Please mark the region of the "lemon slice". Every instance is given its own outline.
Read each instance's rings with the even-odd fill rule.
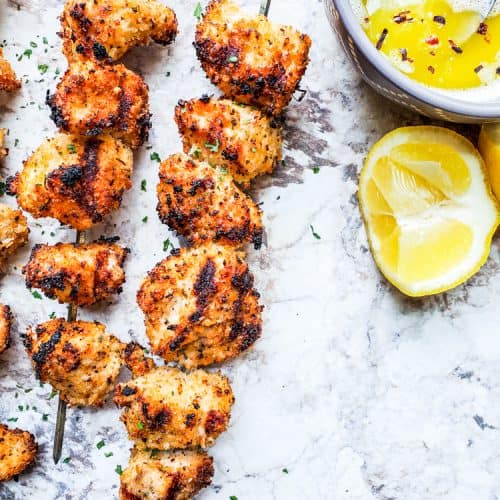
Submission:
[[[493,197],[487,180],[484,163],[479,153],[469,141],[448,129],[429,126],[420,126],[396,129],[382,138],[370,151],[360,177],[359,200],[373,256],[380,270],[393,285],[409,296],[421,296],[439,293],[461,284],[478,271],[488,256],[492,236],[500,221],[500,215],[496,201]]]
[[[481,132],[479,138],[479,149],[486,163],[492,189],[497,199],[500,200],[500,124],[488,124],[482,126]]]

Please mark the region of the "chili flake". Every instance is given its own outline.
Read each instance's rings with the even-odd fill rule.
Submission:
[[[426,38],[425,41],[428,44],[433,46],[439,44],[439,39],[437,36],[433,35],[431,36]]]
[[[462,54],[463,53],[463,49],[458,46],[453,40],[449,39],[448,41],[452,50],[458,54]]]
[[[428,66],[428,71],[432,74],[436,73],[435,72],[435,68],[432,66]]]

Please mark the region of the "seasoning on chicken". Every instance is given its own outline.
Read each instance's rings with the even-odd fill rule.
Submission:
[[[70,61],[80,57],[85,59],[94,58],[98,60],[114,61],[120,58],[130,49],[135,46],[147,45],[152,41],[162,45],[168,45],[174,40],[177,33],[177,21],[174,11],[156,0],[113,0],[109,1],[99,0],[66,0],[63,12],[60,18],[62,29],[61,36],[63,40],[63,52]]]
[[[195,46],[198,58],[209,79],[227,96],[241,102],[261,107],[271,114],[278,114],[287,106],[298,87],[309,61],[308,57],[311,41],[308,35],[302,34],[291,27],[272,23],[263,15],[252,16],[242,11],[238,5],[230,0],[211,0],[202,21],[197,25]]]
[[[0,203],[0,266],[5,263],[8,257],[14,253],[28,241],[29,231],[26,218],[25,217],[20,210],[14,209],[7,205]]]
[[[53,217],[77,230],[85,230],[102,221],[107,215],[120,206],[123,193],[131,187],[132,151],[121,142],[108,135],[103,135],[96,138],[87,138],[66,134],[57,134],[54,138],[46,140],[31,156],[24,164],[23,170],[13,178],[8,179],[8,192],[17,196],[19,206],[29,212],[36,218],[43,217]]]
[[[102,406],[107,396],[113,389],[123,363],[123,352],[126,346],[112,335],[107,333],[104,325],[96,322],[88,322],[82,321],[68,322],[63,319],[54,319],[29,329],[25,338],[25,347],[31,358],[38,377],[41,381],[50,383],[55,390],[59,392],[61,399],[74,406]]]
[[[21,81],[17,77],[9,61],[5,59],[3,54],[3,50],[0,46],[0,91],[13,92],[21,87]]]
[[[244,253],[210,243],[193,249],[183,249],[160,262],[149,274],[142,284],[137,295],[137,301],[145,316],[146,333],[150,341],[153,352],[167,361],[175,361],[185,368],[201,367],[231,359],[250,348],[261,335],[262,323],[258,292],[253,288],[253,278],[244,259]]]
[[[38,449],[34,436],[30,433],[17,428],[12,429],[3,424],[0,424],[0,482],[7,481],[18,475],[27,469],[35,461]]]
[[[120,500],[140,500],[144,499],[153,500],[188,500],[192,498],[202,489],[210,484],[214,473],[213,460],[206,452],[194,450],[159,451],[160,450],[146,451],[134,448],[127,467],[120,476],[121,487],[120,492]]]
[[[10,339],[10,335],[12,323],[12,319],[13,319],[10,307],[7,305],[0,304],[0,354],[6,350],[9,346]]]
[[[48,298],[57,298],[60,303],[71,303],[80,306],[89,306],[101,301],[109,299],[112,295],[122,292],[121,286],[125,281],[125,275],[123,265],[129,250],[116,244],[117,238],[110,238],[97,241],[92,243],[80,245],[73,243],[57,243],[56,245],[38,244],[34,246],[29,261],[23,269],[27,288],[40,288]]]
[[[5,137],[7,133],[8,132],[6,128],[0,128],[0,160],[7,156],[9,152],[9,150],[5,145]]]
[[[107,132],[134,149],[140,146],[147,139],[150,126],[150,117],[148,99],[148,87],[141,76],[121,65],[105,65],[94,60],[73,62],[58,85],[55,93],[47,98],[47,103],[51,109],[51,117],[57,126],[63,131],[91,137]]]
[[[129,437],[141,449],[153,449],[166,450],[179,448],[204,447],[212,445],[217,437],[226,430],[230,417],[230,412],[234,399],[228,379],[219,372],[211,373],[201,370],[185,373],[176,368],[164,366],[155,368],[141,376],[116,386],[114,400],[118,407],[125,407],[121,418],[127,429]]]
[[[175,119],[183,141],[184,152],[196,158],[204,160],[213,165],[218,165],[226,168],[236,182],[248,186],[251,180],[258,175],[270,173],[282,158],[282,135],[281,126],[276,119],[268,117],[259,110],[227,99],[217,99],[210,96],[188,101],[179,101],[175,111]]]
[[[213,168],[208,163],[192,159],[187,155],[180,153],[171,156],[160,164],[160,181],[157,187],[158,201],[157,209],[161,221],[186,239],[188,245],[193,246],[212,240],[227,245],[239,247],[247,243],[253,243],[256,248],[260,248],[262,242],[263,228],[260,211],[251,198],[241,191],[234,183],[232,178],[224,168]]]

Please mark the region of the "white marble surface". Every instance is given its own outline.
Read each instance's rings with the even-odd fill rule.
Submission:
[[[232,380],[236,399],[231,426],[212,449],[217,471],[212,486],[200,495],[203,500],[228,499],[232,494],[240,500],[399,499],[491,500],[500,497],[499,429],[500,425],[500,350],[498,301],[500,293],[498,238],[494,241],[491,259],[476,277],[455,291],[430,299],[412,300],[402,297],[378,274],[368,250],[356,200],[357,178],[366,151],[377,138],[395,126],[422,121],[374,95],[353,71],[328,26],[320,0],[273,0],[270,18],[295,25],[313,37],[312,61],[302,85],[309,90],[305,100],[289,106],[285,147],[286,163],[273,177],[260,180],[252,192],[265,211],[266,244],[260,252],[250,250],[249,257],[265,305],[263,337],[251,353],[222,367]],[[31,472],[0,486],[0,499],[111,499],[117,496],[119,477],[114,471],[117,464],[126,465],[130,445],[112,402],[101,410],[69,410],[63,457],[72,457],[69,463],[52,464],[51,453],[57,398],[49,400],[50,388],[39,386],[18,337],[29,325],[46,320],[52,311],[63,314],[64,308],[47,299],[35,300],[24,286],[20,270],[35,242],[69,241],[73,234],[49,220],[31,221],[30,245],[10,261],[8,274],[0,284],[0,301],[12,304],[17,320],[12,348],[0,357],[0,421],[18,417],[17,425],[35,433],[40,444],[39,462]],[[124,292],[112,305],[84,312],[80,317],[100,320],[124,340],[146,342],[141,314],[134,301],[138,282],[163,254],[163,239],[176,240],[156,218],[154,189],[159,165],[148,158],[152,150],[163,156],[181,149],[171,114],[177,100],[214,92],[197,64],[193,50],[194,0],[170,0],[180,19],[181,35],[170,50],[154,47],[133,52],[126,63],[143,73],[151,89],[153,128],[149,145],[137,154],[133,189],[125,196],[123,208],[94,234],[119,235],[132,250]],[[15,98],[1,98],[2,125],[10,129],[8,141],[11,152],[1,175],[13,174],[42,138],[55,132],[44,103],[45,91],[55,85],[56,69],[65,69],[56,33],[60,0],[19,0],[19,11],[14,0],[1,0],[0,40],[6,39],[6,52],[20,75],[27,75],[22,91]],[[32,58],[15,59],[34,41]],[[49,64],[48,73],[40,77],[37,64]],[[140,191],[140,180],[147,179],[148,192]],[[245,0],[247,5],[257,10],[258,0]],[[107,445],[98,451],[95,444],[103,438]],[[313,238],[311,224],[322,239]]]

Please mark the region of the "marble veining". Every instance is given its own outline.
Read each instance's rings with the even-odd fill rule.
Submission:
[[[312,61],[301,86],[309,91],[301,102],[293,102],[286,113],[285,162],[273,176],[256,181],[251,193],[265,211],[266,243],[262,251],[249,250],[249,258],[265,308],[263,337],[249,354],[221,367],[231,379],[236,397],[231,426],[211,450],[217,467],[213,485],[200,495],[201,499],[275,500],[308,499],[492,500],[500,497],[499,429],[500,425],[500,343],[496,300],[500,298],[499,239],[494,240],[489,261],[471,281],[455,290],[432,298],[415,300],[403,297],[382,278],[371,259],[357,204],[357,180],[365,153],[382,134],[398,126],[428,122],[376,96],[352,69],[327,23],[321,0],[272,0],[270,18],[294,25],[313,36]],[[29,325],[47,320],[51,313],[64,314],[65,308],[48,299],[36,300],[25,287],[20,270],[35,243],[70,241],[74,235],[51,220],[31,220],[30,244],[9,262],[8,271],[0,285],[0,301],[11,304],[17,319],[12,347],[0,357],[0,421],[17,418],[16,425],[36,433],[41,452],[35,469],[0,487],[0,499],[116,499],[119,485],[116,465],[126,466],[130,446],[116,408],[110,401],[102,410],[69,410],[63,454],[69,461],[53,465],[51,451],[57,403],[48,385],[39,386],[19,338]],[[181,148],[172,116],[176,100],[217,92],[203,76],[191,45],[194,34],[194,0],[169,0],[179,17],[181,34],[173,47],[138,49],[127,57],[127,65],[143,74],[150,87],[153,127],[150,140],[136,155],[133,189],[125,196],[122,209],[91,234],[119,235],[132,252],[126,266],[127,280],[123,293],[111,304],[81,312],[80,318],[102,320],[120,339],[146,343],[142,315],[135,302],[135,292],[145,272],[164,256],[163,240],[178,241],[156,217],[155,187],[159,165],[149,158],[153,150],[163,157]],[[9,153],[1,177],[14,173],[39,142],[55,130],[44,102],[47,89],[52,89],[65,67],[56,33],[62,0],[1,0],[0,39],[24,84],[18,96],[0,98],[1,125],[9,128]],[[475,138],[477,129],[460,127],[461,131]],[[258,0],[245,0],[246,7],[257,10]],[[41,76],[37,65],[46,63],[50,69]],[[140,191],[141,179],[146,179],[147,192]],[[98,450],[96,444],[103,439],[106,446]]]

